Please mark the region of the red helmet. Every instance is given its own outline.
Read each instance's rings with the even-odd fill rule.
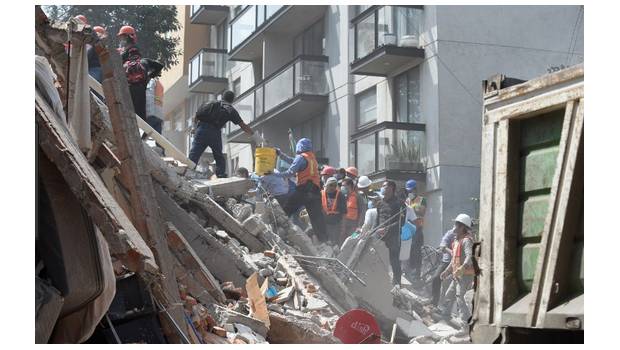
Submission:
[[[87,18],[83,15],[79,15],[75,16],[75,20],[76,19],[80,21],[84,24],[88,25],[89,24]]]
[[[349,167],[345,169],[346,173],[353,176],[354,177],[358,177],[358,172],[357,168],[353,167]]]
[[[94,28],[93,26],[93,31],[97,33],[100,37],[104,37],[108,35],[107,34],[106,29],[101,26],[95,26]]]
[[[117,36],[126,35],[133,39],[134,42],[137,42],[137,36],[135,30],[132,26],[131,26],[126,25],[121,27],[117,35]]]
[[[334,175],[336,173],[336,169],[330,166],[325,166],[321,172],[320,176],[321,175],[331,176]]]

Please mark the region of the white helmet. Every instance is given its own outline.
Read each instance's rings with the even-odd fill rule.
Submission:
[[[472,222],[471,217],[466,214],[459,214],[454,220],[455,222],[459,222],[463,224],[469,228],[471,228]]]
[[[372,182],[368,177],[368,176],[363,175],[365,176],[361,176],[358,180],[357,186],[359,189],[363,189],[369,187],[372,183]]]

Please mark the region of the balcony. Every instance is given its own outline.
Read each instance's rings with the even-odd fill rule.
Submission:
[[[325,72],[327,68],[328,57],[322,56],[299,56],[292,61],[256,85],[251,89],[239,96],[233,104],[246,124],[250,125],[252,128],[268,126],[272,123],[283,122],[291,126],[299,124],[313,117],[326,107],[328,99],[328,87]],[[236,125],[229,123],[228,142],[246,143],[251,141],[247,135]]]
[[[292,39],[295,35],[299,33],[322,17],[325,13],[326,5],[298,5],[294,6],[290,5],[252,5],[246,7],[241,13],[232,20],[229,28],[230,44],[229,60],[236,61],[252,61],[257,59],[262,56],[264,34],[273,33],[281,34],[283,39]]]
[[[378,181],[386,179],[405,180],[412,178],[421,181],[425,181],[426,161],[426,155],[425,124],[419,124],[388,122],[384,122],[372,126],[351,136],[351,159],[361,174],[366,174],[372,179]]]
[[[197,93],[218,93],[228,87],[228,80],[226,77],[226,71],[227,57],[225,49],[218,49],[204,48],[192,58],[189,64],[188,81],[189,91]]]
[[[412,63],[416,65],[424,61],[424,51],[420,46],[420,37],[422,18],[422,6],[372,6],[353,19],[352,24],[354,32],[354,60],[350,65],[352,74],[378,76],[388,76],[404,65]]]
[[[220,23],[227,18],[229,11],[229,6],[211,5],[190,5],[190,24],[216,25]]]

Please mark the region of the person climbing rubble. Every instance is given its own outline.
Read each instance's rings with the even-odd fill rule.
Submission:
[[[403,202],[398,199],[396,195],[396,185],[394,181],[389,180],[384,182],[381,189],[383,198],[377,205],[379,224],[385,226],[378,229],[377,232],[381,237],[388,249],[390,263],[392,270],[392,284],[400,289],[401,278],[402,272],[399,259],[400,247],[400,231],[404,218]]]
[[[345,178],[342,182],[342,184],[340,192],[343,193],[346,199],[346,212],[343,224],[343,230],[338,242],[339,246],[343,243],[345,239],[363,225],[363,220],[367,206],[366,207],[361,196],[357,191],[353,180],[349,178]]]
[[[441,279],[452,278],[446,293],[444,302],[441,308],[441,316],[447,319],[451,319],[451,313],[455,299],[460,318],[461,325],[465,326],[471,316],[471,311],[467,305],[465,299],[465,294],[473,285],[473,279],[475,275],[473,260],[473,238],[471,232],[471,218],[466,214],[460,214],[456,217],[454,231],[456,236],[451,248],[452,256],[451,261],[447,268],[442,272]]]
[[[278,148],[276,148],[276,153],[285,161],[291,164],[288,170],[281,172],[273,170],[276,176],[288,178],[296,175],[296,185],[295,192],[291,195],[283,209],[288,216],[298,212],[299,207],[304,206],[307,210],[314,233],[318,240],[325,243],[328,239],[325,227],[325,222],[321,206],[320,185],[320,179],[317,160],[312,149],[312,143],[310,139],[306,138],[301,138],[296,145],[296,157],[293,158],[287,155]]]
[[[324,188],[321,192],[321,200],[327,233],[330,241],[330,246],[334,243],[341,244],[340,240],[343,232],[343,216],[347,214],[347,206],[345,196],[337,186],[337,180],[335,177],[331,177],[326,180]]]
[[[235,98],[234,92],[230,91],[225,91],[222,95],[221,101],[206,102],[199,107],[195,115],[193,125],[197,126],[192,132],[194,136],[191,148],[189,154],[188,158],[198,165],[200,158],[207,147],[210,147],[216,162],[215,174],[219,178],[227,177],[226,172],[226,160],[222,151],[222,134],[221,129],[230,121],[239,126],[246,134],[251,135],[253,142],[258,145],[264,143],[262,136],[256,132],[243,121],[238,112],[232,105]]]

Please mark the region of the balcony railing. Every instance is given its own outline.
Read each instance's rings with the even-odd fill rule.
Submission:
[[[299,56],[292,61],[256,85],[251,89],[238,97],[237,101],[233,104],[246,124],[250,124],[297,97],[303,95],[323,96],[327,94],[328,88],[325,74],[327,67],[328,58],[324,56]],[[240,128],[236,125],[230,124],[229,132],[233,132]]]
[[[282,8],[285,6],[281,5],[251,5],[246,7],[240,14],[231,21],[230,28],[230,45],[231,51],[236,48],[262,25]]]
[[[392,171],[419,173],[426,171],[426,144],[424,126],[389,122],[375,126],[370,131],[354,137],[351,144],[353,159],[358,169],[361,173],[373,175],[378,173]]]
[[[365,11],[353,20],[355,40],[354,60],[361,59],[380,47],[387,45],[402,47],[420,47],[420,40],[419,40],[422,14],[422,10],[417,6],[377,6]]]
[[[211,89],[205,84],[209,82],[221,83],[225,81],[226,77],[227,55],[225,49],[220,49],[204,48],[191,59],[189,64],[188,85],[191,90],[198,89],[194,92],[219,92],[219,86],[216,87],[215,91],[206,91]]]

